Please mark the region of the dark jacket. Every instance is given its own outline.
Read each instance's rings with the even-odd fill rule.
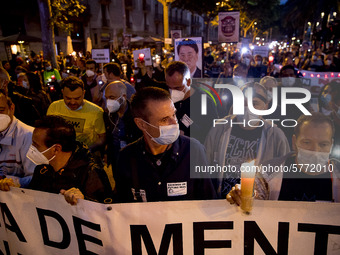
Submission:
[[[8,95],[12,100],[15,106],[15,117],[19,119],[21,121],[28,125],[33,126],[36,120],[41,118],[42,117],[39,112],[35,106],[34,101],[30,98],[26,96],[21,93],[20,89],[22,90],[23,88],[13,85],[15,84],[10,83],[8,87]]]
[[[106,130],[107,152],[108,158],[107,156],[108,164],[110,164],[116,167],[116,163],[119,151],[122,148],[126,145],[135,141],[143,135],[136,125],[133,117],[131,112],[130,105],[129,101],[127,101],[127,108],[124,114],[120,120],[117,113],[112,113],[110,114],[107,112],[104,113],[104,118]]]
[[[197,66],[196,69],[196,70],[193,75],[192,78],[202,78],[202,73],[201,68],[200,70]]]
[[[214,104],[210,97],[207,97],[207,115],[201,115],[202,101],[202,92],[195,86],[195,92],[189,97],[184,100],[174,103],[175,107],[177,110],[176,115],[181,131],[183,131],[186,136],[192,137],[198,140],[203,144],[209,131],[213,126],[213,120],[218,119],[217,108]]]
[[[167,91],[169,91],[169,90],[168,86],[167,86],[165,81],[159,81],[152,79],[146,74],[143,76],[141,76],[141,81],[137,83],[136,83],[135,87],[137,91],[141,89],[141,88],[150,87],[156,87],[161,88]]]
[[[171,147],[166,153],[169,153],[166,161],[162,163],[164,168],[158,169],[155,162],[148,156],[149,153],[145,150],[146,145],[143,137],[122,149],[118,157],[116,185],[118,200],[122,202],[145,201],[143,202],[164,201],[189,200],[206,199],[214,199],[216,195],[211,179],[195,178],[191,178],[196,166],[203,166],[207,164],[204,148],[197,140],[185,136],[181,136],[173,143]],[[175,196],[170,193],[174,190],[181,187],[185,188]]]
[[[38,165],[35,169],[31,182],[28,188],[36,190],[58,194],[62,188],[63,189],[67,190],[73,187],[80,189],[86,199],[98,202],[103,202],[108,203],[112,202],[111,195],[111,187],[106,173],[101,166],[96,163],[92,155],[86,146],[79,142],[77,142],[77,147],[73,153],[65,167],[57,171],[50,165]]]

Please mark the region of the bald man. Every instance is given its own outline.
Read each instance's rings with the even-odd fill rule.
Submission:
[[[118,153],[120,149],[125,147],[129,143],[133,142],[143,135],[142,134],[135,124],[132,116],[130,108],[130,104],[127,98],[127,87],[123,82],[119,81],[114,81],[107,85],[105,89],[106,107],[106,114],[104,114],[104,119],[106,127],[107,137],[107,154],[108,164],[115,165]]]

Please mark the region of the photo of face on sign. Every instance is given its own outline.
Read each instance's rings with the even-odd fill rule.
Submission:
[[[188,66],[190,70],[191,76],[191,78],[201,78],[202,76],[202,38],[200,37],[195,37],[191,38],[187,38],[183,39],[184,38],[176,39],[175,42],[175,60],[185,62]]]

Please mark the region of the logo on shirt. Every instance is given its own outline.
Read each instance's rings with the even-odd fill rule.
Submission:
[[[65,119],[71,123],[75,129],[76,133],[83,133],[85,124],[85,119],[79,118],[75,118],[67,116],[61,116]]]

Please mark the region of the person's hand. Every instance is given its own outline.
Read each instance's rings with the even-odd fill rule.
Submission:
[[[137,67],[140,68],[141,72],[142,77],[143,76],[145,75],[147,71],[145,63],[145,61],[140,61],[140,59],[138,59],[136,60],[137,64]]]
[[[10,190],[10,186],[15,187],[17,186],[15,185],[13,180],[10,178],[3,178],[5,179],[1,179],[0,182],[0,190],[3,191],[8,191]]]
[[[235,204],[236,203],[239,207],[241,204],[241,186],[240,184],[236,184],[232,189],[227,195],[226,197],[227,201],[231,204]]]
[[[78,199],[84,199],[84,195],[82,193],[78,188],[72,188],[68,190],[61,189],[60,192],[63,196],[64,195],[66,201],[72,205],[76,205],[78,201]]]

